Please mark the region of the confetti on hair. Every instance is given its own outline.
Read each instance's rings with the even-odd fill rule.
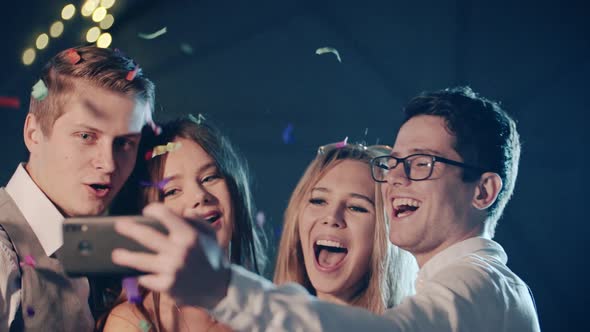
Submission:
[[[31,92],[32,97],[39,101],[41,101],[47,97],[48,93],[48,89],[43,80],[39,79],[39,81],[33,86],[32,93]]]
[[[29,306],[27,306],[26,311],[28,317],[31,317],[35,315],[35,311],[33,307]]]
[[[346,146],[347,145],[348,137],[347,135],[343,141],[336,143],[336,148],[342,148]]]
[[[289,123],[283,132],[282,137],[284,144],[290,144],[294,142],[293,131],[294,128],[292,124],[290,123]]]
[[[151,328],[151,324],[145,320],[140,320],[139,323],[139,329],[143,332],[148,332]]]
[[[326,54],[327,53],[331,53],[335,55],[337,59],[340,63],[342,62],[339,53],[335,48],[329,47],[320,47],[322,48],[318,48],[315,53],[318,55]]]
[[[140,185],[146,187],[154,187],[160,190],[161,191],[163,190],[167,183],[171,181],[171,180],[170,176],[169,178],[166,178],[158,182],[140,181]]]
[[[20,99],[16,97],[12,97],[0,96],[0,107],[13,108],[17,109],[20,108]]]
[[[201,125],[204,120],[205,122],[206,118],[200,113],[199,112],[198,117],[196,117],[191,114],[188,115],[188,118],[192,121],[198,125]]]
[[[138,285],[137,278],[133,277],[126,277],[128,278],[123,278],[122,283],[123,290],[124,288],[126,292],[127,299],[130,303],[137,304],[141,303],[142,300]]]
[[[167,27],[163,27],[163,28],[155,32],[151,33],[138,33],[138,37],[148,40],[154,39],[166,33],[167,31]]]
[[[280,239],[282,231],[282,226],[278,226],[276,227],[275,227],[274,231],[275,239]]]
[[[162,155],[168,152],[173,152],[179,149],[182,145],[180,142],[170,142],[165,145],[161,145],[155,146],[152,150],[147,152],[144,159],[148,160],[157,156]]]
[[[22,267],[27,266],[31,266],[29,267],[35,268],[36,266],[36,262],[34,258],[30,255],[26,255],[25,258],[24,262],[20,262],[20,266]]]
[[[66,55],[70,64],[74,65],[80,62],[81,58],[81,57],[77,51],[75,49],[71,48],[66,51]]]
[[[139,69],[139,65],[137,64],[136,63],[134,69],[128,72],[126,76],[126,80],[129,81],[133,81],[135,78],[137,74]]]
[[[188,55],[192,55],[194,51],[191,45],[187,43],[181,43],[180,48],[182,52]]]
[[[262,228],[266,220],[266,219],[265,215],[263,211],[258,211],[256,215],[256,221],[258,226]]]

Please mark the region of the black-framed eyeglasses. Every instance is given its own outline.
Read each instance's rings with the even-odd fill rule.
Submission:
[[[486,172],[483,168],[470,165],[438,156],[427,154],[413,154],[402,158],[398,158],[393,156],[387,155],[374,158],[371,161],[371,173],[374,181],[383,183],[388,181],[386,180],[390,170],[394,169],[398,164],[402,163],[405,174],[408,179],[415,181],[419,181],[426,180],[432,176],[435,163],[439,162],[475,171],[481,173]]]

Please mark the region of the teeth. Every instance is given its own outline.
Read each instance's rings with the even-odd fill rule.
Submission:
[[[421,203],[420,201],[410,198],[395,198],[393,202],[393,206],[396,210],[397,209],[401,206],[404,205],[416,207],[420,207]]]
[[[317,240],[316,243],[316,245],[339,248],[345,248],[340,242],[328,240]]]

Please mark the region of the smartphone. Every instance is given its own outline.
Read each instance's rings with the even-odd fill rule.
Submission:
[[[122,248],[134,251],[151,253],[151,251],[133,240],[123,236],[116,232],[114,228],[115,220],[123,217],[124,222],[136,222],[149,226],[166,235],[168,230],[156,220],[142,216],[126,216],[122,217],[112,216],[105,217],[88,217],[66,218],[63,224],[63,246],[58,253],[58,258],[62,263],[67,274],[72,277],[87,276],[135,276],[143,273],[139,271],[114,264],[111,259],[111,253],[116,248]]]

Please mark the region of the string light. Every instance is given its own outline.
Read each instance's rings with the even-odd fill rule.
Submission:
[[[65,6],[64,7],[61,12],[61,15],[62,19],[67,20],[71,19],[74,15],[75,13],[75,7],[73,4],[69,4]]]
[[[28,48],[23,52],[22,59],[23,64],[27,65],[27,66],[32,64],[34,61],[36,57],[36,53],[34,49],[32,48]]]
[[[63,32],[64,28],[64,24],[60,21],[57,21],[53,23],[50,28],[50,35],[52,38],[56,38],[60,36]]]
[[[97,41],[97,47],[102,48],[108,48],[112,41],[112,36],[107,32],[101,34]]]

